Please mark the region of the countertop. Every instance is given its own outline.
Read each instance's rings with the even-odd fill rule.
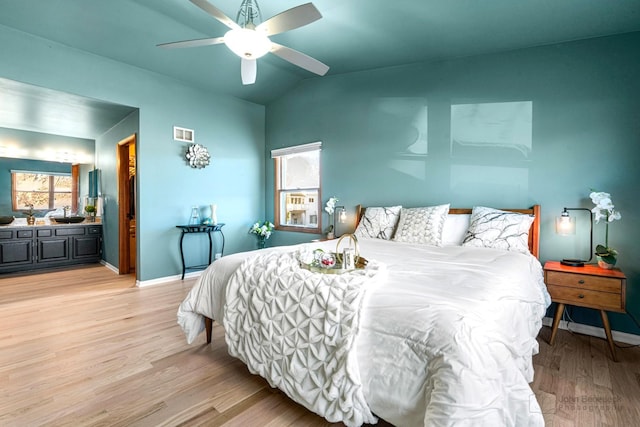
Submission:
[[[12,223],[5,225],[0,225],[0,229],[13,228],[23,228],[46,227],[65,227],[83,225],[101,225],[101,218],[99,217],[95,218],[95,221],[91,222],[86,219],[84,221],[77,223],[72,223],[68,224],[64,223],[57,223],[54,221],[52,221],[48,218],[40,218],[36,217],[36,223],[33,225],[28,225],[26,218],[16,218]]]

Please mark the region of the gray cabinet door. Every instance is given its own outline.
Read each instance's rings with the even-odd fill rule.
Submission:
[[[101,240],[99,235],[86,235],[88,236],[77,237],[73,237],[73,248],[72,255],[73,259],[85,259],[100,258],[101,248]]]
[[[33,263],[32,244],[32,239],[25,239],[23,240],[18,240],[0,241],[0,270],[4,267],[10,267],[23,265],[27,266]]]
[[[38,263],[65,261],[70,259],[69,240],[67,237],[62,237],[58,238],[38,239]]]

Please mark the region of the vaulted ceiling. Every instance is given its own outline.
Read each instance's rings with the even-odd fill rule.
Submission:
[[[329,75],[417,62],[489,53],[634,31],[640,31],[640,0],[591,1],[579,0],[486,0],[312,0],[324,18],[303,27],[273,36],[272,40],[307,54],[330,66]],[[223,45],[168,50],[158,48],[156,44],[182,40],[222,36],[229,29],[187,0],[0,0],[0,24],[72,47],[179,79],[193,85],[261,104],[268,104],[304,79],[322,78],[294,66],[273,55],[259,59],[257,81],[254,85],[243,86],[240,77],[240,59]],[[258,0],[264,20],[306,0]],[[209,0],[234,20],[241,0]]]

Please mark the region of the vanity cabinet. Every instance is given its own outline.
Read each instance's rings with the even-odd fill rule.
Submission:
[[[15,269],[10,271],[29,270],[34,262],[33,249],[33,242],[34,230],[26,230],[2,228],[0,231],[0,273],[6,269]]]
[[[72,225],[38,226],[0,228],[0,273],[14,272],[57,267],[86,263],[99,262],[102,254],[102,226],[98,224],[76,224]]]

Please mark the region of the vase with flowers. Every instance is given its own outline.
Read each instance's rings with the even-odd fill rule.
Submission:
[[[263,249],[266,245],[266,241],[272,233],[274,229],[274,225],[270,221],[266,221],[261,222],[257,222],[253,224],[249,231],[250,234],[255,234],[258,239],[258,244],[257,242],[258,249]]]
[[[325,210],[328,214],[329,218],[328,224],[329,223],[328,227],[326,229],[326,235],[327,239],[335,239],[333,220],[333,215],[335,211],[335,206],[339,199],[336,197],[330,197],[325,206]]]
[[[608,230],[609,224],[615,220],[621,220],[621,213],[615,210],[609,193],[592,191],[590,197],[595,206],[592,210],[595,216],[595,222],[598,223],[601,219],[605,219],[605,245],[598,244],[595,251],[598,261],[598,265],[602,268],[607,269],[611,269],[616,265],[618,252],[617,250],[609,246],[608,239],[609,234]]]

